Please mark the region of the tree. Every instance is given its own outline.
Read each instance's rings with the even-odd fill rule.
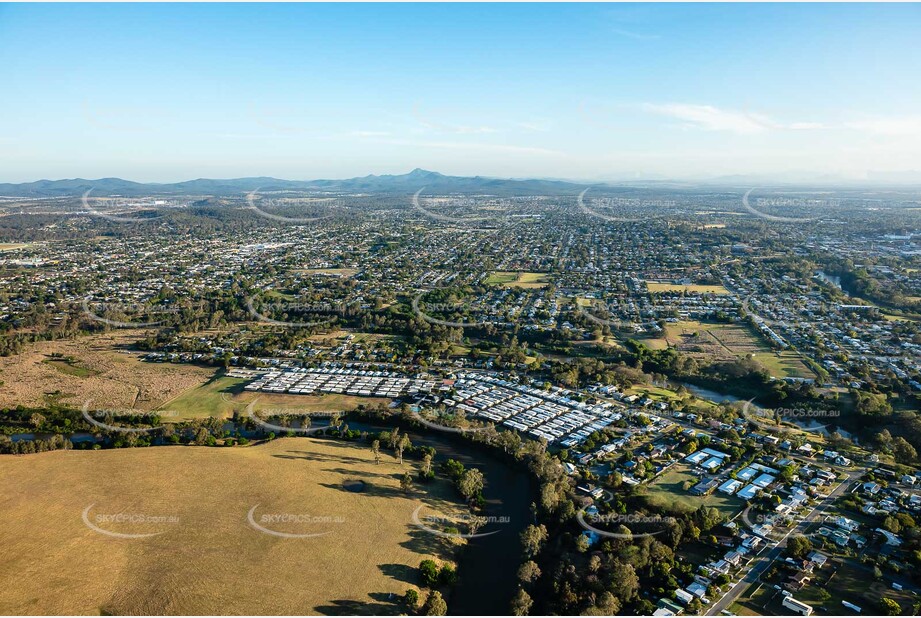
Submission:
[[[456,583],[457,577],[455,569],[450,564],[446,564],[441,567],[438,577],[439,584],[443,586],[452,586]]]
[[[371,445],[371,450],[375,460],[375,464],[379,464],[381,459],[380,452],[380,440],[374,440]]]
[[[399,461],[402,466],[403,462],[403,454],[405,449],[410,447],[411,443],[409,437],[404,433],[400,438],[395,448]]]
[[[485,483],[483,473],[474,467],[465,471],[458,481],[458,489],[463,497],[468,500],[472,499],[482,491]]]
[[[901,529],[901,525],[898,519],[891,516],[887,516],[883,522],[883,528],[894,534],[898,534]]]
[[[530,560],[523,563],[518,570],[518,579],[524,584],[531,584],[537,580],[540,576],[541,572],[537,564],[533,561]]]
[[[901,614],[901,606],[895,601],[891,599],[883,597],[880,600],[879,604],[883,615],[896,616]]]
[[[420,576],[422,584],[423,585],[430,588],[433,588],[438,585],[439,571],[437,564],[433,560],[427,559],[420,562]]]
[[[427,616],[445,616],[448,610],[447,605],[440,592],[436,590],[430,593],[423,607],[423,613]]]
[[[786,552],[788,556],[795,558],[802,558],[813,548],[808,538],[802,535],[796,535],[790,537],[787,543]]]
[[[900,436],[893,439],[892,447],[893,455],[897,462],[903,464],[909,464],[916,460],[918,455],[916,449],[904,438]]]
[[[422,462],[422,473],[423,477],[427,477],[431,474],[432,470],[432,462],[433,458],[430,453],[426,453],[423,457]]]
[[[471,535],[475,535],[482,527],[488,523],[488,519],[485,517],[474,515],[469,517],[467,521],[467,525],[468,529],[467,534]]]
[[[408,611],[413,612],[415,611],[418,605],[419,599],[419,593],[414,589],[408,589],[404,594],[402,600],[404,605]]]
[[[609,589],[612,594],[623,601],[628,602],[633,599],[639,589],[639,579],[632,564],[615,561],[615,565],[612,569],[609,585]]]
[[[532,525],[527,526],[521,533],[521,540],[525,554],[529,557],[534,557],[540,550],[543,544],[548,539],[548,533],[546,527],[542,524],[536,526]]]
[[[413,480],[411,474],[407,471],[402,477],[400,483],[401,488],[404,493],[409,493],[413,486]]]
[[[456,482],[460,479],[463,474],[465,469],[463,463],[453,459],[449,459],[442,464],[443,469],[449,478]]]
[[[520,588],[513,598],[511,604],[511,614],[517,616],[527,616],[533,604],[533,601],[528,593]]]

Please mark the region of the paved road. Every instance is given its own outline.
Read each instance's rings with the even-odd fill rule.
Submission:
[[[817,505],[795,526],[780,539],[775,545],[755,559],[755,563],[736,584],[731,587],[721,598],[710,606],[705,615],[718,615],[722,610],[726,609],[742,595],[750,585],[760,580],[761,576],[781,554],[786,547],[788,538],[794,533],[803,534],[824,512],[826,508],[848,488],[850,476],[846,474],[844,479],[838,485],[822,502]]]

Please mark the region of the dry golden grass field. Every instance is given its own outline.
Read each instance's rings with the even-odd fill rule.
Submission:
[[[137,356],[122,351],[142,337],[141,331],[121,330],[116,332],[79,338],[75,341],[65,340],[30,344],[21,355],[0,359],[0,406],[41,406],[53,399],[79,408],[90,398],[94,408],[107,407],[153,409],[189,389],[207,382],[215,370],[197,366],[141,362]],[[73,371],[64,370],[60,363],[49,363],[51,353],[59,353],[73,358],[76,366]]]
[[[0,614],[295,614],[342,614],[401,613],[396,598],[415,583],[417,566],[425,557],[449,562],[456,549],[451,540],[422,530],[411,521],[414,510],[424,504],[424,513],[458,513],[452,489],[445,480],[403,494],[398,478],[416,463],[401,465],[387,453],[378,466],[365,445],[292,437],[248,448],[160,447],[90,452],[59,451],[21,457],[1,456],[0,531]],[[254,507],[253,521],[270,530],[293,535],[316,534],[321,536],[290,538],[258,531],[247,516]],[[363,492],[348,491],[343,483],[359,479],[367,484]],[[145,521],[113,521],[105,517],[117,514],[145,517]],[[122,534],[156,534],[141,538],[117,538],[91,528]],[[280,515],[308,516],[281,522]],[[146,521],[150,516],[176,519]]]

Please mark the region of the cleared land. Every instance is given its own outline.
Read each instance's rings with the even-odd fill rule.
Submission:
[[[422,530],[412,522],[412,513],[422,504],[425,512],[457,516],[453,487],[440,480],[404,495],[398,484],[404,470],[415,470],[415,462],[400,466],[389,454],[376,466],[368,448],[348,443],[296,438],[246,448],[159,447],[92,452],[60,451],[25,457],[0,456],[4,490],[0,496],[0,543],[5,547],[0,556],[0,613],[5,614],[277,614],[398,614],[397,597],[415,583],[417,564],[426,557],[449,562],[455,549],[450,540]],[[324,534],[308,538],[286,538],[259,531],[248,522],[248,514],[255,505],[253,520],[267,529],[292,534]],[[88,506],[87,521],[102,529],[123,534],[161,533],[143,538],[117,538],[92,530],[82,518]],[[116,514],[144,516],[145,521],[112,521],[100,518]],[[365,481],[364,492],[348,491],[349,481]],[[308,516],[283,522],[276,515]],[[173,517],[176,521],[146,521],[150,517]]]
[[[93,407],[153,409],[191,388],[205,383],[214,375],[214,369],[189,365],[174,365],[166,363],[148,363],[140,361],[137,355],[124,351],[142,336],[141,331],[124,330],[116,332],[80,338],[74,341],[63,340],[30,344],[21,355],[0,359],[0,406],[41,406],[53,399],[78,408],[90,399]],[[72,360],[68,362],[53,358],[55,353]]]
[[[510,288],[512,287],[533,289],[546,287],[549,283],[549,277],[546,273],[528,272],[497,271],[490,273],[485,282],[488,285],[497,285]]]
[[[298,271],[302,273],[341,277],[342,278],[350,278],[356,275],[360,270],[353,268],[315,268],[313,269],[305,269]]]
[[[654,506],[668,510],[679,510],[685,512],[690,512],[704,505],[718,509],[729,519],[743,508],[744,504],[740,499],[733,496],[729,496],[717,491],[705,496],[694,496],[682,487],[685,482],[690,482],[693,486],[701,480],[690,471],[686,465],[678,463],[674,465],[648,485],[647,502]]]
[[[234,410],[242,413],[251,402],[257,401],[256,412],[270,408],[277,412],[283,409],[301,412],[347,411],[355,409],[359,405],[370,407],[380,404],[387,405],[392,401],[386,398],[370,397],[363,397],[341,394],[325,394],[312,396],[254,392],[242,390],[249,380],[222,376],[216,376],[205,384],[191,388],[172,400],[165,403],[158,408],[176,413],[163,419],[169,422],[193,418],[202,418],[210,416],[231,417]]]
[[[691,284],[675,284],[659,282],[646,281],[647,288],[650,293],[679,292],[683,292],[697,294],[709,294],[724,295],[730,293],[723,285]]]
[[[689,393],[682,394],[675,390],[662,387],[644,384],[632,386],[625,391],[628,394],[648,397],[653,400],[658,402],[663,401],[673,406],[682,403],[690,407],[702,410],[709,410],[718,406],[711,401],[696,397]],[[655,415],[655,409],[649,412]]]
[[[705,323],[698,321],[681,321],[666,324],[665,338],[669,346],[687,355],[719,361],[727,361],[751,355],[775,377],[793,377],[810,378],[815,376],[803,362],[799,354],[790,350],[775,352],[750,327],[737,324]]]

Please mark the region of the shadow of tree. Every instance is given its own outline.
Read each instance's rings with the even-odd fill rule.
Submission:
[[[418,554],[426,554],[434,556],[441,560],[449,560],[454,558],[454,551],[457,547],[456,542],[449,537],[441,536],[428,531],[424,530],[413,524],[407,525],[409,540],[401,542],[401,546]]]
[[[302,451],[288,451],[287,454],[274,454],[273,457],[282,459],[297,460],[313,461],[346,464],[350,463],[364,465],[368,463],[367,460],[356,457],[340,455],[332,455],[323,453]]]
[[[327,605],[314,606],[314,611],[322,615],[338,616],[344,615],[392,616],[401,613],[398,594],[382,593],[370,593],[369,596],[376,602],[361,601],[350,599],[333,600]]]
[[[323,471],[337,473],[346,476],[350,476],[358,478],[364,478],[369,477],[387,479],[385,478],[390,478],[398,480],[402,477],[402,473],[393,474],[384,472],[366,472],[356,473],[355,469],[350,469],[343,467],[337,467],[333,468],[324,468]]]
[[[407,498],[412,496],[412,492],[408,494],[398,487],[388,487],[373,483],[367,480],[362,479],[365,483],[364,488],[359,492],[355,492],[347,488],[341,483],[320,483],[320,486],[341,491],[352,493],[359,495],[388,498]],[[357,480],[362,475],[354,475]]]
[[[418,574],[416,569],[407,565],[396,563],[386,564],[378,565],[378,567],[384,575],[398,581],[404,582],[410,584],[418,584]]]

